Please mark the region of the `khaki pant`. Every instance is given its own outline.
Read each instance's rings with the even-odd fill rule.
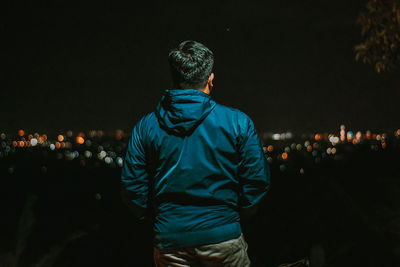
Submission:
[[[175,249],[162,249],[154,248],[154,259],[156,267],[167,267],[171,266],[182,267],[205,266],[229,266],[246,267],[250,266],[250,261],[247,254],[248,245],[244,239],[243,233],[237,238],[219,243],[199,246]]]

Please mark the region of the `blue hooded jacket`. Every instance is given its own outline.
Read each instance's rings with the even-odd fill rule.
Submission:
[[[122,183],[130,202],[143,218],[143,211],[149,208],[153,209],[154,245],[160,248],[174,248],[216,243],[238,237],[241,233],[239,211],[255,206],[266,193],[270,180],[270,171],[263,152],[261,144],[253,123],[249,117],[239,110],[218,104],[206,93],[193,89],[165,90],[155,111],[144,116],[134,127],[129,141],[121,177]]]

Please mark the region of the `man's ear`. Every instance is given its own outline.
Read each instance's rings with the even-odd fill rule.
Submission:
[[[213,85],[214,73],[211,73],[209,77],[208,82],[209,87],[213,87]]]

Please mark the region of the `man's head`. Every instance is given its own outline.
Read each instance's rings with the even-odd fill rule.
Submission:
[[[168,57],[174,88],[179,89],[196,89],[209,92],[213,86],[212,82],[214,75],[212,72],[214,63],[214,59],[212,51],[202,44],[195,41],[187,40],[179,44],[177,48],[171,50]]]

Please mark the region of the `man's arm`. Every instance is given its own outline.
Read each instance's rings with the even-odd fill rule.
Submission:
[[[145,213],[147,209],[149,180],[148,180],[149,176],[146,167],[145,149],[143,143],[143,138],[141,129],[142,125],[142,121],[138,122],[133,129],[131,137],[129,141],[121,175],[122,188],[121,195],[124,202],[132,211],[139,220],[143,220],[145,217]]]
[[[270,170],[263,151],[261,143],[253,123],[249,117],[247,124],[242,134],[242,140],[239,149],[240,155],[239,176],[239,180],[242,190],[242,194],[240,202],[241,211],[242,215],[246,217],[254,215],[257,209],[257,205],[266,194],[270,184]]]

